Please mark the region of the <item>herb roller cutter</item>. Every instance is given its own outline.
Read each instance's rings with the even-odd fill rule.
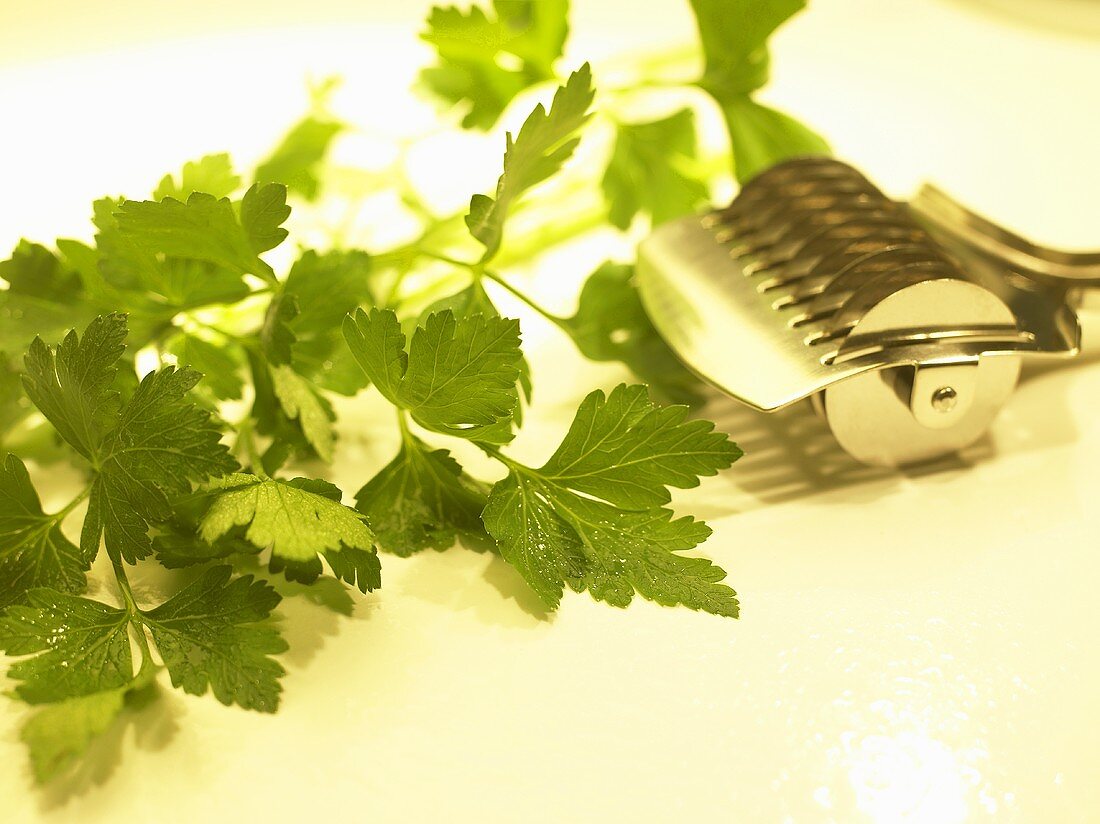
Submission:
[[[909,202],[892,201],[855,169],[834,159],[818,157],[788,160],[752,178],[728,207],[662,224],[638,247],[637,284],[653,324],[682,361],[708,383],[759,411],[774,411],[809,398],[840,444],[857,461],[893,467],[936,458],[968,446],[984,433],[1017,384],[1022,358],[1069,358],[1079,353],[1081,332],[1072,304],[1080,287],[1100,285],[1100,252],[1069,253],[1037,246],[975,214],[928,184]]]

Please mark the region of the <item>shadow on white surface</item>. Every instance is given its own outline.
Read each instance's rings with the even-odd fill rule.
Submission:
[[[150,694],[130,693],[126,706],[107,732],[95,738],[89,748],[72,769],[41,789],[38,799],[39,808],[43,813],[63,807],[76,797],[108,782],[121,762],[124,750],[129,752],[133,748],[145,752],[156,752],[164,749],[171,743],[179,729],[183,710],[182,702],[172,690],[157,686]]]
[[[724,511],[711,507],[712,511],[698,513],[711,517],[719,517],[762,507],[795,501],[846,488],[845,502],[871,502],[887,494],[907,478],[923,477],[964,468],[975,460],[987,457],[990,451],[989,438],[984,438],[963,456],[953,456],[903,470],[867,466],[856,461],[839,446],[824,419],[817,415],[807,402],[771,413],[762,413],[729,399],[724,398],[707,407],[706,415],[715,421],[719,429],[728,432],[746,454],[729,472],[729,482],[745,495],[738,498],[736,505]]]
[[[746,454],[728,473],[728,483],[742,494],[734,496],[729,505],[695,507],[700,516],[717,518],[772,505],[781,504],[844,489],[843,503],[870,503],[889,494],[908,481],[934,482],[981,463],[1024,452],[1073,444],[1079,437],[1068,399],[1076,373],[1088,365],[1100,361],[1100,347],[1074,359],[1026,365],[1020,385],[992,427],[981,439],[958,454],[902,469],[866,466],[853,459],[836,442],[826,421],[814,412],[808,401],[773,413],[761,413],[729,398],[715,398],[704,414],[716,422],[718,428],[729,433]]]
[[[340,581],[326,576],[309,585],[289,582],[279,576],[264,576],[283,598],[273,615],[290,650],[282,654],[281,660],[294,667],[305,668],[325,646],[328,639],[339,633],[344,619],[367,620],[375,605],[375,596],[368,594],[357,603],[350,590]]]
[[[549,612],[517,570],[497,555],[493,554],[483,572],[483,577],[499,594],[502,598],[513,603],[529,616],[540,621],[552,621],[553,613]]]
[[[426,602],[471,615],[488,625],[512,628],[536,627],[552,620],[552,616],[519,574],[498,555],[489,552],[479,553],[484,563],[471,563],[471,551],[459,545],[443,552],[426,551],[404,560],[399,583],[402,597],[411,596]]]

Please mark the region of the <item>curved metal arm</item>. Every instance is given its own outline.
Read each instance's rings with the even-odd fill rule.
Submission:
[[[926,183],[908,203],[917,216],[931,224],[929,230],[951,236],[955,241],[1004,263],[1007,268],[1040,281],[1057,281],[1066,286],[1100,285],[1100,251],[1068,252],[1037,245],[997,225],[963,206],[941,190]]]

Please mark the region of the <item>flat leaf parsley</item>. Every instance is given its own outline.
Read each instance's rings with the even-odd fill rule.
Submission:
[[[518,130],[491,137],[502,150],[498,177],[485,179],[461,210],[440,216],[408,175],[402,156],[383,171],[341,168],[329,151],[357,127],[334,113],[336,81],[318,84],[309,110],[252,169],[237,168],[228,154],[207,154],[162,177],[143,197],[102,197],[90,207],[94,241],[20,242],[0,268],[0,648],[8,657],[9,694],[29,712],[21,733],[35,778],[43,783],[66,771],[133,706],[156,698],[159,683],[263,713],[278,709],[286,642],[273,615],[282,598],[338,593],[350,610],[353,587],[365,595],[382,587],[382,558],[464,546],[500,555],[551,611],[561,606],[568,590],[623,608],[636,598],[736,618],[739,602],[721,567],[691,552],[711,534],[707,524],[672,510],[672,493],[728,468],[742,452],[696,412],[708,394],[660,338],[643,309],[629,260],[591,260],[572,315],[555,314],[523,285],[523,265],[561,244],[600,229],[633,243],[655,224],[704,207],[732,169],[741,180],[790,154],[827,151],[817,134],[753,98],[768,76],[768,36],[804,4],[799,0],[692,0],[702,47],[696,55],[659,55],[617,73],[579,62],[566,72],[567,0],[493,0],[488,7],[433,7],[422,36],[436,54],[418,84],[464,127],[488,131],[521,105]],[[522,342],[532,328],[566,336],[582,358],[616,364],[620,377],[583,395],[569,429],[538,467],[517,460],[515,442],[541,408],[534,390],[547,368]],[[398,243],[360,242],[356,221],[362,206],[379,195],[417,226]],[[729,150],[706,156],[696,133],[701,108],[714,103],[727,124]],[[383,432],[377,465],[348,457],[346,441]],[[658,86],[673,106],[642,106]],[[343,490],[328,478],[348,478],[350,467],[365,471]],[[522,322],[503,311],[518,302],[531,312]]]

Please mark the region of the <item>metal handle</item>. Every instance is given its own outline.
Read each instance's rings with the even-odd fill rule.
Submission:
[[[1010,270],[1040,282],[1064,287],[1085,286],[1100,286],[1100,251],[1070,252],[1053,249],[1032,243],[968,209],[941,190],[926,183],[909,202],[910,209],[930,224],[929,229],[936,234],[944,234],[955,241],[996,260]]]

